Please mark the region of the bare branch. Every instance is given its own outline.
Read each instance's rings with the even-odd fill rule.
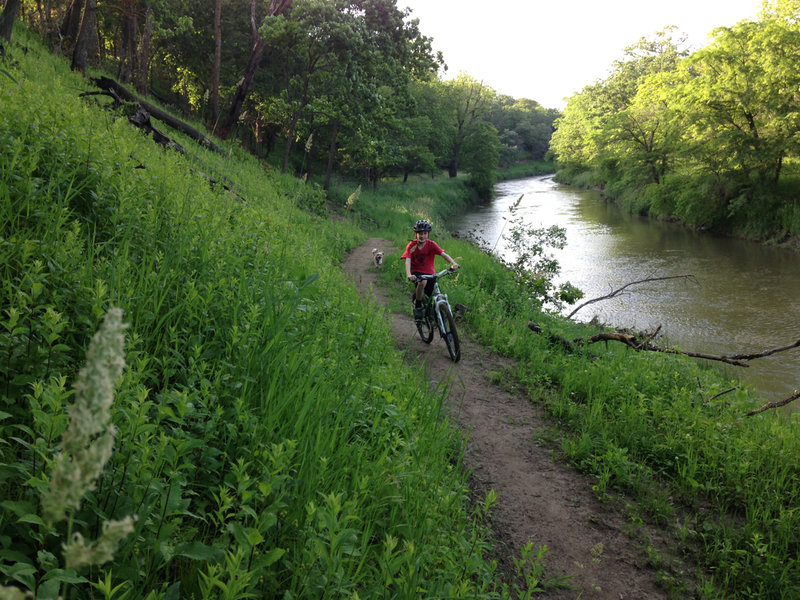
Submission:
[[[732,355],[730,358],[744,360],[749,360],[757,358],[761,358],[769,356],[776,353],[792,349],[800,346],[800,339],[799,339],[790,345],[774,349],[764,351],[759,353],[749,354]]]
[[[738,389],[739,389],[739,386],[734,386],[716,394],[707,400],[708,404],[709,403],[720,397]]]
[[[786,405],[800,398],[800,391],[795,390],[794,394],[785,399],[778,401],[773,402],[769,402],[757,409],[755,409],[746,413],[746,416],[752,416],[758,414],[767,410],[781,407]]]
[[[694,275],[679,275],[675,276],[654,277],[630,282],[604,296],[588,300],[575,308],[566,318],[571,318],[582,308],[591,304],[616,297],[622,294],[630,287],[636,285],[650,282],[677,279],[694,278]]]
[[[673,348],[654,345],[649,343],[660,329],[660,325],[654,334],[649,335],[647,339],[640,341],[635,335],[619,332],[602,332],[588,338],[580,338],[573,340],[573,343],[580,344],[594,343],[602,341],[617,341],[626,345],[638,351],[642,350],[675,354],[681,354],[695,358],[699,358],[718,361],[737,366],[746,367],[750,366],[746,363],[733,357],[678,350]]]

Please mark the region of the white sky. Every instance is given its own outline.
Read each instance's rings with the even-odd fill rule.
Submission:
[[[652,39],[657,31],[671,24],[688,36],[688,42],[694,50],[708,43],[708,36],[715,27],[733,25],[741,20],[758,18],[762,0],[398,0],[397,7],[412,9],[411,18],[418,18],[422,34],[433,38],[433,49],[442,52],[449,69],[443,78],[449,79],[463,72],[493,88],[499,94],[535,100],[547,108],[564,109],[565,98],[608,75],[614,60],[622,58],[624,48],[634,44],[642,37]]]

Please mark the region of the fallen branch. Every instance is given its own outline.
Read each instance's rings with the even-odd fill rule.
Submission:
[[[140,104],[137,108],[134,114],[129,117],[129,122],[142,130],[146,133],[151,134],[155,142],[161,145],[175,150],[182,154],[186,154],[184,148],[178,143],[162,132],[153,127],[150,118],[150,114]]]
[[[630,282],[606,295],[591,299],[581,304],[574,309],[567,316],[567,318],[571,318],[581,309],[588,305],[605,300],[614,298],[621,295],[630,287],[636,285],[650,282],[684,278],[693,278],[693,275],[678,275],[674,276],[654,277]]]
[[[733,386],[723,391],[716,394],[710,398],[705,402],[710,403],[712,402],[718,398],[729,393],[738,389],[739,389],[739,386]]]
[[[99,78],[91,78],[92,82],[110,96],[118,101],[124,101],[137,104],[154,118],[182,132],[202,145],[220,154],[224,154],[223,150],[196,129],[140,98],[112,79],[103,76]]]
[[[749,360],[757,358],[761,358],[772,355],[777,353],[795,348],[800,347],[800,339],[799,339],[793,343],[787,346],[752,354],[748,354],[732,355],[731,358],[743,360]]]
[[[752,410],[747,413],[746,412],[746,416],[752,416],[758,414],[767,410],[781,407],[786,405],[800,398],[800,391],[795,390],[794,394],[787,398],[779,401],[769,402],[757,409]]]
[[[638,351],[642,350],[675,354],[682,354],[690,357],[718,361],[737,366],[746,367],[750,365],[735,357],[686,351],[668,347],[663,347],[650,343],[660,329],[660,325],[655,332],[649,335],[647,339],[643,340],[639,340],[635,335],[621,332],[602,332],[588,338],[579,338],[572,341],[576,344],[586,344],[604,341],[616,341],[624,344]]]

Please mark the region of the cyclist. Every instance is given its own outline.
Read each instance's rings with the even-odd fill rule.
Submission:
[[[435,242],[429,239],[432,227],[429,221],[423,219],[416,222],[413,228],[415,235],[415,239],[410,241],[401,257],[405,262],[406,277],[412,282],[417,284],[413,295],[414,303],[414,319],[421,319],[423,315],[423,294],[431,295],[433,288],[433,280],[426,281],[418,279],[418,275],[429,275],[435,273],[434,264],[435,256],[439,255],[449,262],[453,270],[458,269],[459,265]]]

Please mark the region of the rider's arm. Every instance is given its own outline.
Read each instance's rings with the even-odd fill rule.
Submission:
[[[412,281],[416,281],[416,277],[413,276],[411,272],[411,259],[410,257],[405,259],[405,265],[406,277]]]
[[[441,256],[450,263],[452,269],[458,269],[459,267],[455,260],[450,257],[447,253],[443,252],[442,252]]]

